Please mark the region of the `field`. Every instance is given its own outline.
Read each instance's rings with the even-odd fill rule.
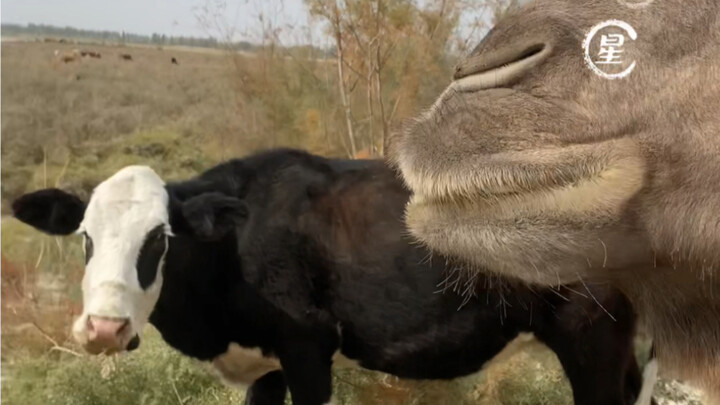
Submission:
[[[86,196],[99,181],[128,164],[149,164],[166,179],[187,177],[222,160],[264,148],[283,145],[306,148],[321,154],[340,156],[349,154],[342,109],[338,106],[334,62],[300,54],[287,54],[271,50],[249,55],[232,55],[221,50],[203,51],[169,48],[3,41],[2,48],[2,394],[4,404],[178,404],[242,403],[243,394],[221,385],[207,372],[207,365],[182,357],[164,343],[150,326],[138,351],[115,358],[88,357],[69,339],[70,322],[80,308],[79,282],[83,274],[79,237],[57,238],[44,236],[8,217],[8,201],[27,191],[47,186],[58,186]],[[337,370],[334,377],[337,404],[370,404],[406,405],[413,404],[571,404],[570,388],[554,355],[535,341],[518,341],[480,374],[450,382],[407,382],[369,371]],[[421,74],[412,70],[419,64],[402,62],[390,67],[384,91],[394,102],[393,125],[429,103],[443,83],[418,78],[450,77],[452,65],[440,59],[422,66],[429,71]],[[75,48],[98,50],[103,58],[61,63],[53,51],[69,52]],[[357,138],[357,149],[373,148],[372,128],[369,137]],[[638,357],[643,364],[648,345],[638,344]],[[356,116],[362,116],[364,105],[358,95]],[[132,53],[132,62],[119,59],[120,53]],[[180,64],[169,63],[174,56]]]

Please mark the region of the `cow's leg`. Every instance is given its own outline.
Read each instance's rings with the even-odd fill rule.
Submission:
[[[639,369],[633,357],[634,316],[629,309],[618,306],[611,306],[606,303],[615,320],[604,314],[592,316],[579,305],[567,305],[558,309],[550,322],[536,332],[536,336],[555,352],[571,384],[575,405],[631,405],[639,393]],[[593,307],[593,311],[601,311]]]
[[[244,405],[283,405],[287,390],[285,379],[282,370],[276,370],[266,374],[257,380],[247,389],[245,401]]]
[[[331,382],[331,376],[332,352],[308,345],[298,344],[286,349],[279,356],[288,387],[290,391],[293,405],[319,405],[330,404],[332,391]]]
[[[545,342],[556,354],[572,387],[574,401],[575,405],[633,405],[627,401],[625,385],[626,381],[626,359],[617,356],[618,352],[607,346],[612,346],[612,342],[590,342],[581,338],[574,342],[567,340],[562,343],[555,341],[549,341]],[[596,350],[592,347],[611,350]]]
[[[643,380],[641,372],[634,355],[628,357],[628,364],[626,368],[625,383],[624,387],[626,403],[630,405],[635,404],[641,391],[643,383]],[[641,405],[650,405],[649,403]]]

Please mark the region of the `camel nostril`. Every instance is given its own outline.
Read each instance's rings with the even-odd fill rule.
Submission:
[[[472,55],[467,58],[456,66],[455,70],[454,81],[468,76],[482,73],[497,69],[523,60],[541,53],[544,50],[550,46],[544,43],[531,43],[523,45],[523,44],[500,49],[492,52],[482,52],[476,55]]]
[[[547,59],[551,52],[552,47],[547,43],[531,43],[519,44],[489,52],[483,52],[469,57],[458,65],[455,70],[453,86],[455,90],[463,92],[471,92],[490,88],[505,87],[520,79]]]

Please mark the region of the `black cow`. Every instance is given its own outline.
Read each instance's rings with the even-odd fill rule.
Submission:
[[[442,257],[432,257],[408,237],[401,218],[409,193],[391,170],[379,161],[333,160],[283,148],[223,163],[190,180],[166,185],[150,168],[131,165],[97,186],[87,206],[79,198],[53,188],[24,195],[12,204],[16,218],[50,234],[83,233],[86,246],[86,270],[83,282],[84,309],[73,328],[75,337],[91,353],[131,350],[139,345],[138,331],[148,319],[160,332],[166,342],[184,354],[213,363],[227,381],[249,384],[247,404],[282,405],[288,387],[295,405],[318,405],[330,402],[332,363],[350,359],[362,367],[413,379],[450,379],[476,372],[522,332],[531,332],[556,353],[571,383],[575,404],[632,404],[643,384],[632,350],[635,316],[625,297],[605,286],[570,286],[552,290],[537,290],[481,275],[470,284],[455,276],[463,271]],[[468,287],[475,298],[454,292]]]

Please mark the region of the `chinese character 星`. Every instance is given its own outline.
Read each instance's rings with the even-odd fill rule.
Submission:
[[[620,57],[624,50],[619,49],[624,43],[624,35],[620,34],[609,34],[607,35],[602,35],[601,39],[600,50],[598,54],[599,60],[594,62],[597,64],[621,64]]]

